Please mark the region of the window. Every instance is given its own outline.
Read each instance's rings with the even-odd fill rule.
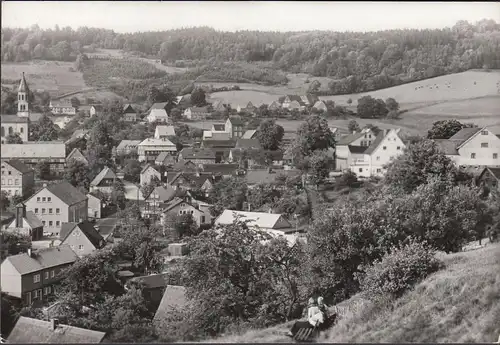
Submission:
[[[49,271],[45,272],[45,278],[43,279],[49,279],[49,272],[47,272]]]
[[[48,211],[49,214],[52,214],[53,210],[52,208],[49,208]]]
[[[381,169],[379,167],[377,170],[377,173],[381,173]]]
[[[20,129],[20,133],[23,133],[24,132],[24,128],[22,126]]]
[[[486,130],[482,131],[481,130],[481,135],[488,135],[488,131]]]
[[[359,172],[363,172],[363,169],[361,168],[359,168]]]
[[[12,185],[12,179],[8,179],[8,185]]]
[[[38,297],[38,290],[34,290],[32,293],[33,295],[33,299],[39,298]]]
[[[11,175],[13,173],[10,171],[8,171],[8,175]]]
[[[49,226],[53,226],[53,221],[49,221]]]
[[[385,146],[383,146],[383,150],[386,150],[388,148]]]
[[[40,202],[40,197],[37,197],[37,202]]]
[[[377,156],[376,159],[378,162],[380,160],[380,156]]]
[[[35,284],[36,283],[40,282],[40,274],[37,274],[33,276],[33,280]]]
[[[42,197],[42,202],[46,202],[46,198],[44,197]]]
[[[180,210],[179,212],[180,216],[182,214],[182,210]]]
[[[42,214],[45,214],[46,210],[45,208],[42,208]]]
[[[498,159],[498,153],[493,153],[493,159]]]
[[[397,150],[400,150],[401,149],[400,146],[397,146]]]
[[[370,140],[372,137],[371,133],[368,137],[369,137]]]
[[[475,153],[471,153],[471,159],[475,159],[476,158],[476,154]]]
[[[60,213],[60,209],[58,208],[56,208],[56,214],[59,214]]]
[[[50,287],[45,287],[44,290],[44,295],[47,295],[51,293],[51,287],[49,286]]]
[[[35,208],[34,210],[35,214],[38,214],[38,208]]]
[[[55,270],[52,270],[51,273],[51,278],[54,278],[55,276]]]
[[[488,143],[487,142],[485,143],[481,143],[481,148],[488,148]]]
[[[44,219],[42,222],[43,226],[47,225],[46,224],[46,221]]]
[[[204,223],[205,223],[205,218],[206,220],[205,216],[202,216],[201,218],[201,222]]]
[[[83,245],[79,245],[78,249],[81,250],[85,249],[84,248],[84,246]]]
[[[47,201],[50,202],[51,202],[51,197],[47,197]]]
[[[60,226],[60,221],[56,221],[56,226]]]

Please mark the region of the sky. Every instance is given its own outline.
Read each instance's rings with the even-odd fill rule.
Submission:
[[[500,24],[500,2],[389,2],[375,1],[371,2],[269,1],[138,1],[132,2],[104,1],[2,1],[2,27],[28,27],[35,24],[44,29],[49,28],[70,26],[75,29],[81,26],[95,27],[111,29],[117,32],[158,31],[185,27],[208,26],[224,31],[250,30],[273,31],[296,31],[319,30],[348,31],[372,31],[411,28],[421,29],[451,27],[459,20],[467,20],[472,23],[485,18],[494,20]]]

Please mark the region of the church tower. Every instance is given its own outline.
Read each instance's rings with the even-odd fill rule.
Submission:
[[[28,85],[25,78],[24,72],[23,72],[21,81],[18,90],[18,109],[17,116],[20,117],[29,117],[29,99],[28,101],[29,94],[29,90]]]

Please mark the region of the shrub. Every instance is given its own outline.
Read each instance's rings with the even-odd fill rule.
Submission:
[[[372,265],[367,268],[365,273],[360,280],[360,285],[361,289],[366,296],[371,299],[376,299],[381,296],[388,295],[397,298],[427,276],[440,268],[440,261],[435,258],[435,251],[422,242],[411,240],[408,244],[401,248],[397,248],[383,256],[381,260],[375,261]]]

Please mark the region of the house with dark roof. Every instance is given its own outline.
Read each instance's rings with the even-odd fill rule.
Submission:
[[[182,286],[168,285],[165,290],[159,306],[157,310],[153,319],[153,323],[158,327],[161,327],[168,319],[169,315],[177,312],[181,312],[188,305],[188,301],[186,295],[186,288]]]
[[[29,167],[33,168],[40,162],[46,162],[49,164],[51,173],[58,175],[64,174],[66,154],[66,147],[64,142],[50,141],[38,141],[36,142],[28,142],[21,144],[3,144],[0,146],[1,152],[0,157],[2,161],[19,160]]]
[[[264,183],[274,183],[279,176],[294,177],[299,178],[301,174],[301,170],[289,169],[291,170],[255,169],[247,170],[243,176],[250,190],[259,184]]]
[[[55,115],[76,115],[77,108],[72,104],[70,100],[65,99],[63,100],[58,100],[50,101],[49,106],[51,112]]]
[[[194,190],[202,190],[206,192],[210,191],[215,181],[212,174],[206,173],[202,173],[198,171],[196,172],[180,172],[176,174],[167,174],[167,184],[175,189]]]
[[[86,195],[88,199],[88,219],[98,219],[102,217],[103,209],[105,206],[105,202],[100,198],[102,197],[98,195],[95,193],[91,192]]]
[[[178,158],[179,161],[190,161],[196,164],[211,164],[215,163],[216,158],[216,154],[212,149],[208,148],[183,148],[180,152]]]
[[[68,155],[66,158],[66,162],[68,162],[73,159],[81,162],[87,165],[89,164],[87,159],[81,152],[78,148],[73,148],[73,149]]]
[[[174,165],[176,162],[176,158],[172,155],[166,152],[161,152],[156,158],[154,163],[158,166],[165,166]]]
[[[458,166],[500,166],[500,138],[487,127],[480,128],[476,127],[472,128],[464,128],[448,139],[434,140],[439,149]]]
[[[44,184],[44,187],[24,202],[26,206],[26,210],[32,212],[41,220],[46,232],[51,232],[57,235],[59,234],[62,224],[68,222],[77,222],[88,219],[88,197],[69,183],[65,181],[53,184]]]
[[[156,177],[160,182],[162,178],[162,177],[160,172],[153,166],[149,164],[148,164],[141,170],[140,177],[140,185],[149,184],[154,177]]]
[[[88,221],[84,221],[79,223],[71,222],[73,223],[63,223],[61,229],[59,237],[61,242],[60,245],[67,245],[80,257],[90,254],[96,250],[103,248],[107,244],[105,240],[97,230],[94,225],[94,224]]]
[[[5,230],[9,232],[13,232],[22,234],[30,237],[32,241],[36,241],[42,239],[43,235],[43,225],[40,219],[31,211],[26,211],[26,207],[23,203],[19,203],[21,204],[16,205],[16,215],[14,219],[6,226]]]
[[[168,137],[172,137],[176,136],[174,126],[170,125],[157,125],[155,129],[154,139],[163,139],[165,138],[168,139]]]
[[[287,95],[284,99],[282,104],[282,108],[287,109],[296,109],[300,110],[305,108],[306,105],[303,100],[301,96],[297,95]]]
[[[29,194],[33,192],[34,184],[34,170],[30,168],[19,160],[9,160],[1,162],[1,190],[6,192],[10,195],[19,195],[25,197],[29,196]]]
[[[119,179],[115,172],[108,167],[104,167],[102,171],[91,181],[90,186],[90,191],[93,192],[99,191],[105,193],[111,193],[115,182],[119,183],[123,183],[121,179]]]
[[[183,197],[185,194],[185,190],[171,187],[173,186],[165,185],[167,186],[159,186],[155,187],[151,194],[145,197],[144,204],[141,210],[141,214],[145,217],[150,217],[153,215],[159,215],[165,205],[176,197]]]
[[[219,177],[224,178],[228,178],[233,176],[236,175],[239,169],[239,164],[223,164],[217,163],[215,164],[203,164],[201,168],[202,172],[205,173],[210,174],[214,176],[214,180],[217,181]]]
[[[126,289],[132,286],[136,285],[142,288],[143,296],[148,304],[149,310],[156,312],[159,306],[164,294],[166,288],[168,283],[168,273],[161,273],[159,274],[151,274],[151,275],[135,277],[128,280],[125,286]]]
[[[495,189],[500,192],[500,167],[485,167],[480,174],[477,179],[479,185],[488,187],[491,190],[495,190]]]
[[[197,224],[198,227],[210,225],[212,220],[212,216],[210,210],[211,205],[200,201],[195,200],[187,194],[186,196],[182,197],[176,197],[169,202],[165,204],[162,210],[162,214],[160,224],[165,225],[172,216],[177,216],[189,214],[191,215]]]
[[[126,155],[135,152],[136,154],[138,150],[138,146],[141,142],[141,140],[122,140],[117,146],[115,151],[116,155]]]
[[[206,106],[204,107],[190,107],[185,110],[183,114],[183,115],[186,119],[199,121],[200,120],[205,120],[210,114],[209,108]]]
[[[136,122],[137,120],[137,112],[133,107],[131,104],[125,104],[122,111],[123,119],[126,122]]]
[[[245,132],[241,138],[244,139],[257,139],[257,134],[258,130],[247,130]]]
[[[108,217],[106,218],[102,218],[95,221],[94,227],[104,239],[104,240],[108,241],[112,240],[114,231],[115,231],[118,224],[119,220],[120,219],[112,217]]]
[[[244,130],[244,123],[240,117],[230,117],[226,120],[225,125],[226,132],[228,132],[229,133],[231,138],[239,138],[243,136]]]
[[[77,343],[101,343],[106,335],[104,332],[96,331],[62,324],[61,325],[57,319],[52,319],[49,321],[42,320],[21,316],[18,320],[14,328],[9,335],[7,342],[12,343],[28,344],[31,343],[64,343],[68,344]]]
[[[78,257],[76,253],[68,246],[63,246],[47,248],[36,251],[29,249],[27,253],[9,256],[2,262],[0,269],[0,281],[1,291],[8,295],[22,300],[23,304],[27,305],[45,300],[54,293],[53,286],[58,283],[61,278],[60,272],[74,263]]]

